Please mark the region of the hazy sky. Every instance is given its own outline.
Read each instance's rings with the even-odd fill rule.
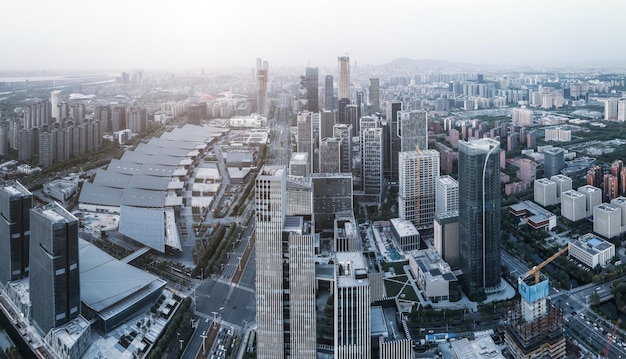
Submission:
[[[412,0],[306,0],[110,0],[96,1],[74,0],[2,0],[0,7],[0,70],[60,69],[65,70],[195,69],[231,65],[253,67],[258,56],[267,59],[271,66],[336,66],[336,56],[349,52],[351,58],[361,64],[383,64],[399,57],[456,61],[484,64],[504,64],[546,66],[566,64],[626,64],[626,0],[531,0],[519,1],[497,0]]]

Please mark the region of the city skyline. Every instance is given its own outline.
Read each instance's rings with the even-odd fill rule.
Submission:
[[[61,6],[38,0],[6,4],[0,28],[0,41],[4,46],[0,71],[49,70],[114,70],[139,67],[148,70],[193,69],[223,67],[252,67],[256,57],[267,58],[273,66],[306,66],[335,67],[337,56],[348,54],[358,66],[383,65],[399,58],[428,59],[466,63],[482,66],[625,66],[626,50],[614,45],[611,39],[623,37],[625,30],[617,26],[626,5],[605,0],[588,7],[581,1],[566,1],[513,3],[492,1],[430,3],[415,4],[402,0],[384,4],[360,3],[358,7],[351,3],[332,3],[325,0],[303,9],[292,3],[281,0],[264,3],[251,1],[208,3],[193,0],[183,3],[123,2],[85,3],[69,0]],[[293,51],[289,45],[307,37],[307,50]],[[327,27],[300,25],[321,22],[338,25]],[[350,36],[339,36],[341,29],[355,29]],[[72,44],[80,44],[77,51],[68,51]]]

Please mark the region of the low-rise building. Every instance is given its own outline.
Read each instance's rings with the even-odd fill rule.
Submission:
[[[425,297],[431,300],[448,300],[450,293],[450,283],[457,281],[457,277],[453,272],[448,264],[443,259],[436,250],[432,248],[427,249],[412,251],[409,256],[409,265],[418,285]]]
[[[602,267],[606,266],[615,255],[615,246],[611,243],[604,240],[591,233],[588,233],[577,240],[569,243],[568,248],[569,256],[575,258],[583,264],[591,268],[595,268],[598,265]]]

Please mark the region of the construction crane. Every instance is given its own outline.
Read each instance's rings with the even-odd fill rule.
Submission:
[[[604,348],[601,354],[603,358],[606,358],[608,354],[610,347],[612,341],[615,336],[617,330],[621,321],[621,318],[618,318],[615,324],[611,333],[607,338],[607,340]]]
[[[568,246],[566,246],[543,262],[535,266],[523,275],[519,280],[520,282],[524,280],[532,274],[534,274],[535,278],[535,284],[538,284],[540,281],[540,269],[542,268],[564,253],[568,251]]]

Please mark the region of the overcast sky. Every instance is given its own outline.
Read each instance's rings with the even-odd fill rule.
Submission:
[[[360,64],[384,64],[396,58],[435,59],[481,64],[549,66],[567,64],[626,64],[626,0],[531,0],[519,1],[497,0],[375,0],[267,0],[108,0],[96,1],[74,0],[3,0],[0,9],[0,70],[53,70],[195,69],[222,66],[254,66],[257,56],[268,60],[271,66],[336,66],[336,57],[347,52]]]

